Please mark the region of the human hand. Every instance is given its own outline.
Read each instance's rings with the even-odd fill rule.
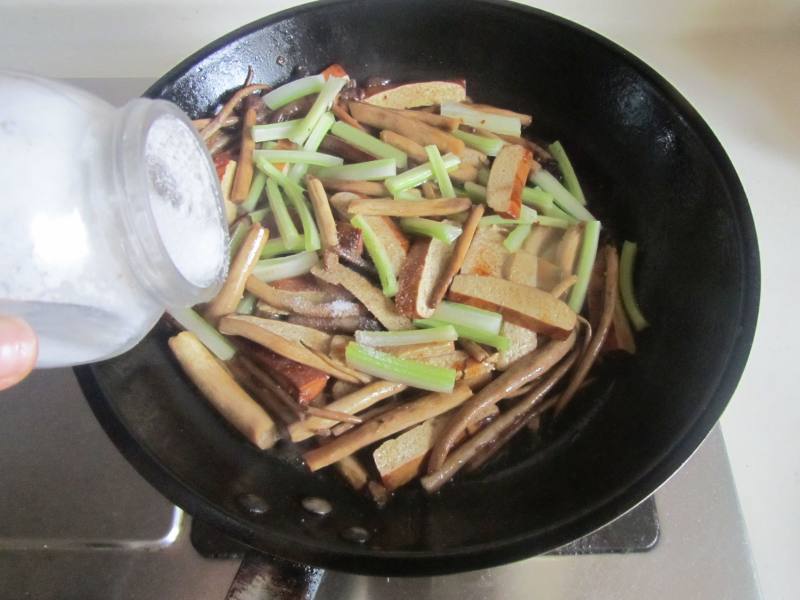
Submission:
[[[18,383],[30,373],[35,363],[38,351],[38,341],[35,333],[27,323],[21,319],[14,317],[8,317],[0,316],[0,390],[8,388]]]

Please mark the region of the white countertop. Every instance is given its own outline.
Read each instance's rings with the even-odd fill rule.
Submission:
[[[798,540],[800,536],[800,403],[796,398],[800,383],[800,368],[794,364],[795,337],[800,335],[800,320],[791,312],[800,297],[800,278],[794,255],[800,248],[796,232],[800,217],[800,201],[797,195],[800,155],[800,3],[790,0],[765,0],[757,4],[743,0],[677,0],[668,4],[653,0],[607,0],[603,4],[578,0],[545,0],[534,4],[586,25],[628,48],[672,82],[704,116],[731,157],[749,197],[759,237],[762,265],[762,295],[758,328],[748,366],[722,421],[724,433],[765,599],[795,598],[800,578]],[[300,3],[290,0],[267,1],[131,0],[0,0],[0,68],[18,68],[53,77],[156,77],[201,46],[232,29],[267,14]]]

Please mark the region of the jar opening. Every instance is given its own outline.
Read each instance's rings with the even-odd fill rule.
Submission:
[[[121,215],[127,234],[125,241],[133,267],[147,288],[167,306],[186,306],[209,300],[217,293],[227,273],[228,236],[220,187],[212,162],[203,142],[185,115],[171,103],[159,100],[135,99],[122,108],[115,137],[115,170],[126,196]]]

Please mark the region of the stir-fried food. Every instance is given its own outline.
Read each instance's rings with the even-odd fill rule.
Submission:
[[[278,443],[296,444],[310,473],[332,466],[354,489],[385,503],[389,493],[416,480],[432,493],[461,472],[482,469],[511,440],[558,419],[609,351],[636,352],[634,333],[648,326],[632,290],[636,244],[624,242],[620,259],[615,244],[593,215],[591,202],[561,142],[546,145],[522,133],[535,125],[531,114],[471,101],[464,81],[430,81],[359,86],[339,64],[275,88],[247,81],[214,117],[195,121],[217,164],[231,235],[231,269],[217,297],[206,305],[170,312],[183,330],[169,344],[187,375],[225,419],[261,450]]]

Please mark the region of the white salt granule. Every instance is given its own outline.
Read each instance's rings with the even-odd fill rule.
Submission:
[[[149,181],[149,199],[158,229],[166,249],[175,266],[188,281],[202,288],[211,284],[220,271],[225,256],[224,231],[220,226],[219,213],[215,193],[216,182],[212,178],[206,163],[206,158],[196,138],[183,122],[171,116],[161,116],[153,123],[148,133],[145,148],[145,157]]]

